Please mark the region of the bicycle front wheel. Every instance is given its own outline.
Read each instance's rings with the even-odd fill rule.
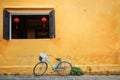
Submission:
[[[66,61],[63,61],[59,63],[57,67],[57,73],[60,75],[64,76],[69,75],[72,69],[72,67],[71,63],[70,63]]]
[[[33,69],[33,74],[37,76],[39,76],[43,75],[46,71],[48,67],[47,63],[45,62],[38,62]]]

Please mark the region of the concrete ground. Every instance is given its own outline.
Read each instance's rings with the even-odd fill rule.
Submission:
[[[65,76],[51,75],[38,76],[28,75],[0,75],[0,80],[120,80],[120,75],[111,75],[107,76],[103,75],[90,75],[76,76]]]

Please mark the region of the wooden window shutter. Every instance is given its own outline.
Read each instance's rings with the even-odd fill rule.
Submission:
[[[6,10],[4,8],[3,13],[3,38],[8,40],[10,38],[9,36],[10,32],[9,29],[10,25],[9,27],[10,23],[9,25],[10,21],[9,23],[10,15],[10,13]]]
[[[49,14],[49,33],[50,37],[49,35],[50,38],[55,38],[55,10],[52,10]]]

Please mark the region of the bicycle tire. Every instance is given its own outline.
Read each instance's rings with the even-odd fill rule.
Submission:
[[[69,75],[72,69],[72,66],[70,62],[65,61],[61,61],[57,66],[57,70],[56,70],[58,74],[62,76],[66,76]],[[65,70],[62,69],[63,67],[64,69]],[[68,72],[67,70],[68,68]]]
[[[44,75],[44,74],[46,71],[48,67],[48,64],[45,62],[39,62],[34,66],[33,70],[33,74],[36,76],[39,76]]]

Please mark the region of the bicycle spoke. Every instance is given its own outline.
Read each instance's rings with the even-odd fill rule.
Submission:
[[[46,62],[40,62],[36,64],[33,70],[34,75],[38,76],[41,75],[42,75],[46,72],[47,68],[48,67]]]
[[[58,74],[61,75],[69,75],[71,71],[72,66],[71,65],[70,63],[63,61],[65,62],[62,62],[58,65],[57,70]]]

